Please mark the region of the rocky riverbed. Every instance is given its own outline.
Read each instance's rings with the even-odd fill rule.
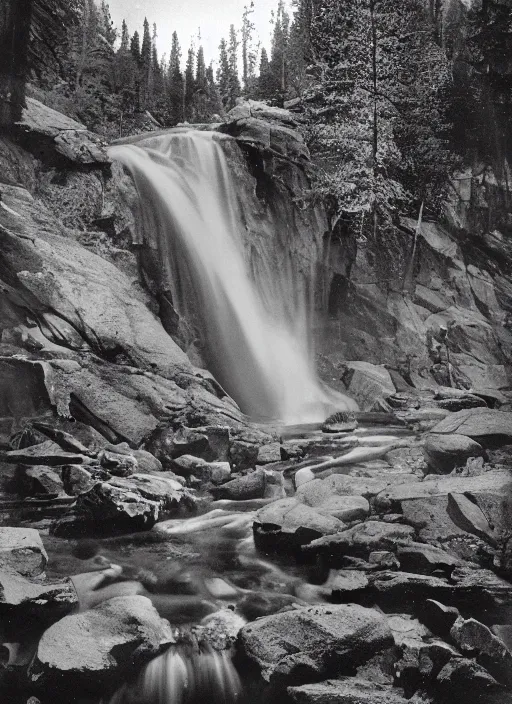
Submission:
[[[1,685],[14,701],[98,701],[133,680],[149,660],[157,663],[184,648],[200,670],[202,660],[185,645],[193,637],[196,651],[233,658],[241,679],[219,688],[228,702],[243,690],[255,702],[267,697],[301,702],[444,703],[460,697],[469,702],[512,702],[510,686],[512,591],[511,513],[512,489],[512,413],[483,406],[440,413],[439,398],[409,399],[410,407],[400,411],[333,418],[322,427],[299,427],[274,432],[270,442],[254,441],[253,457],[241,470],[226,458],[226,445],[198,432],[186,439],[179,431],[152,452],[105,444],[100,451],[63,431],[37,443],[4,453],[3,461],[17,466],[10,501],[2,501],[3,520],[19,526],[0,528],[1,598],[4,658]],[[38,498],[21,498],[20,490],[29,481],[38,482]],[[144,702],[147,672],[144,668],[137,684]],[[115,701],[131,701],[125,686]],[[231,666],[222,660],[221,671],[229,674]],[[456,397],[448,388],[436,396]],[[459,406],[473,403],[458,394]],[[226,433],[229,446],[238,441]]]

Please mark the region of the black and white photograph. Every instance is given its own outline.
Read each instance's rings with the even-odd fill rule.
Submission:
[[[512,0],[0,0],[0,704],[512,704]]]

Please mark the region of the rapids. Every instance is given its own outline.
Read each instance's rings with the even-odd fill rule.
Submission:
[[[171,291],[173,305],[180,316],[196,323],[205,348],[209,369],[246,414],[256,419],[277,419],[285,423],[321,421],[334,410],[354,409],[355,405],[351,400],[326,388],[317,378],[309,332],[311,316],[306,298],[295,280],[292,265],[277,272],[271,253],[258,252],[265,261],[250,266],[244,249],[242,208],[236,196],[236,183],[220,141],[227,138],[207,132],[179,129],[112,146],[109,151],[111,158],[120,162],[130,172],[139,196],[137,219],[144,232],[157,249],[163,279]]]

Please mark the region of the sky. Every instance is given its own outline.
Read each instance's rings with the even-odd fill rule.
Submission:
[[[177,31],[184,58],[192,38],[196,46],[203,45],[207,63],[217,59],[219,42],[223,36],[227,39],[230,24],[240,27],[244,7],[251,0],[108,0],[111,15],[115,25],[120,29],[122,21],[125,18],[131,35],[137,29],[141,34],[144,17],[148,19],[150,26],[156,21],[158,34],[157,45],[160,57],[165,53],[169,55],[173,30]],[[272,10],[276,10],[278,0],[254,0],[255,9],[252,20],[256,26],[256,32],[264,47],[269,48],[271,28],[270,22]],[[288,0],[287,4],[289,10],[292,3]],[[197,39],[200,30],[201,40]]]

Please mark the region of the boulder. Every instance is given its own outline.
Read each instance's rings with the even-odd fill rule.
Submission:
[[[390,483],[384,475],[380,478],[355,477],[342,474],[334,474],[324,479],[314,479],[298,487],[296,494],[296,498],[302,501],[309,506],[318,507],[325,501],[335,496],[362,496],[367,499],[377,495],[384,491],[388,487]]]
[[[194,634],[198,642],[220,651],[232,648],[236,641],[239,633],[246,623],[246,620],[228,607],[227,609],[222,609],[204,618],[199,625],[194,628]]]
[[[454,523],[469,533],[473,534],[493,545],[497,543],[496,536],[489,524],[485,515],[476,503],[463,494],[450,493],[448,496],[448,515],[453,519]]]
[[[99,481],[105,481],[109,479],[108,473],[104,471],[96,472],[92,472],[80,465],[69,465],[62,468],[62,477],[64,489],[67,494],[73,496],[77,496],[88,491]]]
[[[57,687],[59,691],[68,693],[72,691],[103,696],[105,689],[120,685],[129,674],[159,653],[168,644],[174,642],[172,631],[168,622],[160,618],[150,600],[142,596],[114,597],[87,611],[67,616],[46,630],[39,642],[36,655],[29,671],[30,680],[42,691]]]
[[[60,469],[41,465],[43,466],[30,466],[23,468],[23,471],[17,477],[20,489],[20,493],[31,496],[46,495],[58,496],[65,495],[65,491],[61,475]]]
[[[112,475],[120,477],[125,477],[129,476],[138,470],[138,464],[137,460],[133,454],[126,452],[118,452],[108,449],[103,449],[98,454],[98,460],[101,466]]]
[[[275,550],[284,550],[306,544],[321,536],[333,534],[345,528],[344,524],[333,516],[319,513],[316,509],[309,507],[293,498],[285,498],[274,502],[256,512],[253,526],[255,541],[262,549]]]
[[[317,606],[297,609],[262,618],[244,627],[240,634],[240,646],[243,653],[258,666],[264,680],[284,685],[301,684],[306,680],[336,673],[363,663],[374,654],[394,644],[387,620],[377,611],[352,604],[337,606]]]
[[[349,395],[357,401],[361,411],[370,411],[375,409],[376,402],[380,400],[384,400],[396,393],[396,389],[389,372],[383,365],[377,365],[362,361],[349,361],[343,363],[344,371],[342,379]]]
[[[168,427],[158,431],[153,435],[147,444],[147,448],[163,465],[173,469],[182,465],[186,470],[187,464],[175,463],[182,456],[198,458],[208,462],[215,461],[227,461],[231,443],[229,427],[218,427],[190,428],[183,425],[176,430]]]
[[[73,537],[82,535],[106,532],[110,530],[117,532],[126,531],[149,530],[160,517],[160,506],[159,501],[144,497],[137,489],[124,486],[119,487],[107,481],[94,484],[91,489],[79,495],[76,504],[69,514],[57,520],[51,527],[51,531],[54,535],[62,537]]]
[[[368,585],[368,578],[365,572],[361,570],[338,570],[340,571],[331,570],[329,577],[324,586],[331,590],[331,596],[336,600],[347,601],[350,596],[355,592],[365,589]]]
[[[127,478],[115,477],[109,480],[109,485],[128,491],[136,491],[144,498],[158,503],[160,517],[167,515],[175,515],[182,511],[192,510],[195,506],[195,497],[194,492],[183,487],[180,482],[161,473],[152,475],[136,473]]]
[[[459,617],[452,626],[450,633],[451,637],[457,646],[465,653],[476,657],[477,662],[486,668],[496,679],[509,687],[512,687],[512,655],[502,640],[492,633],[488,627],[473,618],[467,619]]]
[[[454,433],[467,436],[475,440],[484,446],[493,444],[501,441],[503,444],[512,440],[512,413],[488,408],[475,408],[454,413],[444,419],[433,428],[432,432],[436,434],[449,434]]]
[[[60,619],[78,606],[78,597],[71,581],[67,580],[51,583],[46,583],[27,578],[9,569],[1,569],[0,574],[0,618],[2,638],[7,642],[21,642],[29,634],[34,634]]]
[[[275,462],[281,462],[281,447],[280,443],[276,442],[259,447],[257,457],[257,465],[263,465]]]
[[[444,638],[448,638],[453,625],[460,615],[460,613],[456,607],[451,606],[447,606],[433,599],[427,599],[424,603],[421,613],[421,620],[432,632]]]
[[[50,439],[40,444],[6,452],[3,456],[3,461],[15,464],[32,465],[61,466],[65,464],[80,464],[89,462],[88,458],[80,453],[74,452],[67,452],[61,449],[62,448]]]
[[[449,473],[456,467],[463,467],[469,457],[480,457],[484,455],[484,451],[481,445],[467,436],[455,433],[451,434],[432,433],[427,436],[424,448],[427,462],[431,470],[438,473]]]
[[[294,687],[288,687],[287,692],[296,704],[405,704],[408,700],[404,698],[399,690],[390,685],[385,685],[358,678],[349,677],[326,681]]]
[[[265,494],[266,478],[265,473],[261,468],[241,477],[228,481],[221,486],[212,488],[212,493],[216,499],[245,500],[263,498]]]
[[[440,671],[436,680],[438,689],[446,702],[463,701],[469,704],[510,704],[510,695],[500,683],[483,667],[473,660],[461,657],[457,657],[450,660]]]
[[[361,521],[366,519],[370,513],[370,505],[366,498],[359,496],[340,496],[336,495],[329,498],[316,507],[318,513],[332,516],[343,522],[349,523],[356,520]]]
[[[21,120],[17,125],[25,144],[52,164],[57,163],[69,163],[81,165],[95,165],[102,166],[110,163],[106,150],[106,145],[99,136],[88,131],[84,125],[60,113],[32,98],[27,97]]]
[[[108,532],[109,528],[116,531],[137,530],[146,530],[151,528],[157,520],[191,510],[195,507],[195,499],[192,491],[183,487],[178,481],[161,475],[135,474],[127,478],[115,477],[107,481],[101,481],[93,485],[91,489],[79,495],[70,515],[58,520],[52,527],[52,532],[56,535],[72,535],[91,532]]]
[[[231,468],[228,462],[208,462],[200,458],[189,455],[183,455],[172,461],[171,466],[176,474],[187,478],[194,476],[202,482],[210,482],[214,484],[222,484],[229,480],[231,473]]]
[[[411,543],[411,544],[399,547],[397,551],[397,557],[403,570],[407,572],[414,572],[427,575],[442,572],[449,575],[459,563],[459,560],[445,551],[437,547],[431,545],[420,543]]]
[[[39,533],[36,529],[29,528],[0,527],[0,569],[8,569],[28,577],[34,577],[44,573],[48,558]]]
[[[335,534],[326,536],[315,540],[303,548],[310,555],[322,556],[335,566],[346,555],[367,558],[371,552],[381,550],[397,550],[399,545],[410,543],[414,536],[415,531],[411,526],[374,520],[369,520],[351,528]]]

